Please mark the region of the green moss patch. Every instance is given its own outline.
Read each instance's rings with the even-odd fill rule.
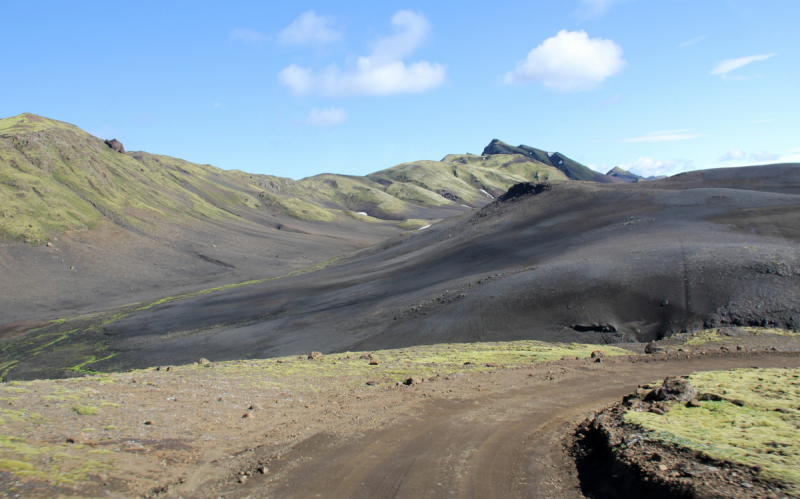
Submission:
[[[699,394],[712,393],[722,396],[724,401],[702,401],[699,408],[689,408],[682,404],[674,404],[666,415],[661,416],[653,413],[629,411],[625,416],[625,421],[651,431],[653,437],[670,444],[674,444],[700,451],[714,458],[760,467],[765,477],[782,481],[794,494],[800,494],[800,396],[800,369],[740,369],[728,371],[698,373],[690,376],[689,380]]]
[[[718,328],[714,328],[687,334],[688,338],[683,343],[683,345],[692,346],[698,346],[711,343],[717,343],[725,341],[733,341],[737,338],[726,335]],[[743,327],[738,328],[753,336],[767,336],[800,337],[800,332],[776,328],[750,327]]]
[[[339,388],[363,386],[368,380],[378,384],[392,384],[412,377],[425,378],[463,373],[488,371],[499,368],[513,368],[538,362],[558,360],[565,358],[590,358],[591,352],[597,349],[597,345],[548,343],[531,341],[460,344],[441,344],[375,352],[349,352],[324,356],[322,360],[313,361],[302,357],[286,357],[277,359],[222,362],[214,364],[214,376],[247,378],[254,385],[271,388],[318,391],[334,386]],[[614,347],[602,347],[606,355],[631,355],[629,351]],[[210,368],[202,365],[191,365],[180,369],[203,370]],[[370,365],[371,360],[377,361],[377,365]]]
[[[72,406],[72,410],[76,413],[83,416],[96,415],[100,412],[99,408],[92,406],[80,405]]]

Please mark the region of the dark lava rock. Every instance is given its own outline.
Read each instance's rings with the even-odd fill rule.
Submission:
[[[579,332],[597,332],[606,333],[617,332],[617,328],[614,324],[595,323],[591,324],[577,324],[572,326],[572,329]]]
[[[124,153],[125,151],[123,146],[122,143],[115,139],[110,140],[112,141],[106,140],[103,142],[110,147],[112,149],[120,153]]]
[[[539,194],[548,190],[552,189],[552,184],[547,182],[538,183],[524,182],[511,186],[506,193],[498,197],[498,200],[502,202],[519,197],[531,194]]]
[[[697,392],[686,379],[674,376],[669,376],[663,381],[662,385],[649,394],[648,398],[653,400],[664,401],[676,400],[686,402],[695,398]]]
[[[645,353],[648,354],[652,354],[661,353],[665,352],[665,348],[661,346],[659,346],[654,343],[648,343],[645,348]]]

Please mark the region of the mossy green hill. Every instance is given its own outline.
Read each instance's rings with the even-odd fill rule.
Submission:
[[[299,180],[220,169],[210,165],[201,165],[166,156],[134,151],[118,152],[99,139],[70,124],[30,114],[0,120],[0,236],[8,240],[43,243],[62,231],[73,229],[91,229],[104,219],[140,233],[156,230],[164,222],[196,221],[222,223],[232,219],[265,224],[264,213],[312,222],[332,223],[343,218],[369,223],[370,218],[401,223],[406,219],[437,220],[485,204],[512,185],[522,181],[564,180],[568,177],[549,165],[520,154],[499,154],[487,157],[468,155],[449,155],[441,161],[418,161],[399,165],[364,177],[324,174]],[[353,215],[364,212],[368,218]]]

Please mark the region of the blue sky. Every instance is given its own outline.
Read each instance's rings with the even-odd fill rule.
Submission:
[[[143,150],[231,169],[299,178],[325,172],[362,175],[408,161],[440,158],[449,153],[479,153],[492,138],[562,153],[603,172],[618,165],[641,174],[670,174],[690,169],[772,162],[800,162],[800,3],[795,0],[749,1],[725,0],[604,0],[409,3],[352,1],[282,2],[10,2],[3,6],[0,35],[3,48],[0,84],[0,117],[29,112],[72,123],[102,138],[119,138],[128,150]]]

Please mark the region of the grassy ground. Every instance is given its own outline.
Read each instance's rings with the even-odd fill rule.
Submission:
[[[717,328],[694,332],[676,336],[674,338],[683,340],[681,345],[692,346],[699,346],[709,344],[724,342],[734,342],[737,337],[726,334]],[[796,337],[800,337],[800,332],[775,328],[751,327],[742,327],[741,330],[746,334],[745,338],[748,337],[758,339],[765,339],[771,336]]]
[[[441,344],[375,352],[349,352],[329,355],[318,361],[310,361],[304,357],[287,357],[279,359],[237,361],[217,363],[214,371],[234,376],[240,375],[252,378],[255,382],[271,388],[290,388],[294,390],[318,390],[335,380],[337,386],[344,388],[362,386],[368,381],[374,381],[376,385],[396,383],[411,378],[427,378],[469,372],[477,372],[566,358],[589,358],[592,352],[598,349],[597,345],[547,343],[535,341]],[[614,347],[602,347],[606,355],[631,355],[629,351]],[[363,356],[371,355],[379,364],[373,366]],[[182,367],[184,369],[204,369],[199,365]]]
[[[765,477],[780,480],[795,494],[800,494],[800,395],[800,369],[739,369],[730,371],[701,373],[690,376],[689,380],[699,393],[714,393],[727,399],[722,401],[702,401],[700,408],[689,408],[682,404],[675,404],[666,415],[660,416],[653,413],[629,411],[624,419],[652,432],[652,437],[670,444],[675,444],[703,452],[711,457],[760,467]]]

